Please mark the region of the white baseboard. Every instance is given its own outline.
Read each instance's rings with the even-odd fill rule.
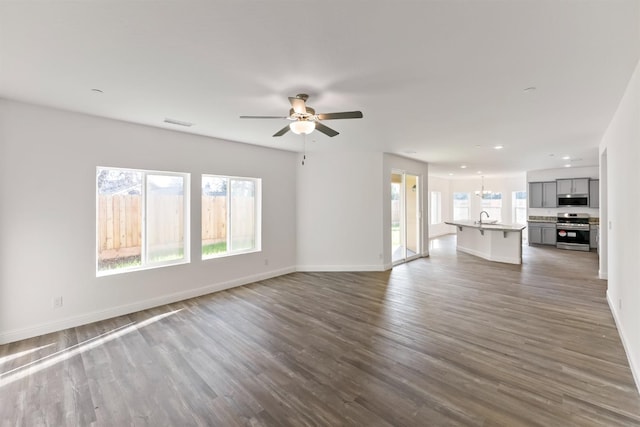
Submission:
[[[376,271],[384,271],[389,269],[386,264],[379,264],[377,265],[298,265],[295,271],[304,272],[353,272]]]
[[[608,290],[606,296],[609,307],[612,314],[620,337],[624,348],[635,383],[639,393],[640,393],[640,371],[639,367],[634,364],[634,359],[632,355],[631,349],[626,340],[624,330],[620,321],[618,313],[616,308],[616,304],[611,300],[611,296]]]
[[[291,273],[296,271],[294,266],[263,273],[248,276],[181,292],[174,293],[98,311],[91,312],[33,326],[8,331],[0,332],[0,344],[5,344],[78,326],[140,311],[155,307],[180,301],[208,294]]]
[[[608,273],[606,272],[599,271],[599,278],[604,280],[608,280]]]

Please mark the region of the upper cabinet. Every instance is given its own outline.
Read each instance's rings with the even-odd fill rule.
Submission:
[[[530,182],[529,185],[529,189],[528,193],[529,199],[529,208],[541,208],[543,203],[543,187],[542,182]]]
[[[553,208],[557,206],[556,193],[556,184],[555,180],[550,182],[533,182],[529,183],[529,208]]]
[[[552,208],[557,207],[557,189],[556,183],[552,182],[543,182],[543,203],[542,208]]]
[[[599,208],[599,180],[590,180],[589,185],[589,207],[594,208]]]
[[[556,181],[557,185],[557,194],[563,195],[568,194],[581,194],[585,195],[589,194],[590,186],[589,182],[590,182],[589,178],[576,178],[572,179],[559,179]]]

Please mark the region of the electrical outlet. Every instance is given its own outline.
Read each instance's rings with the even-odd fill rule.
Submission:
[[[619,299],[619,310],[622,310],[622,301],[623,300]]]
[[[62,296],[57,296],[59,297],[54,297],[52,301],[53,308],[61,308],[63,305],[63,300]]]
[[[264,260],[264,265],[267,266],[269,265],[269,260],[270,259],[266,258]]]

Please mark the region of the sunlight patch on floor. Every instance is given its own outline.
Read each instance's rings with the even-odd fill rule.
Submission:
[[[92,349],[123,336],[136,330],[149,325],[183,310],[179,309],[154,316],[146,320],[139,322],[133,322],[74,345],[65,349],[41,358],[0,374],[0,388],[23,378],[41,371],[55,365],[84,352]],[[30,352],[38,350],[42,347],[13,355],[7,357],[15,358]]]

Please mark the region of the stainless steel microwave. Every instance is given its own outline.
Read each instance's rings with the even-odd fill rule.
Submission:
[[[558,207],[589,207],[589,202],[588,195],[558,195],[557,202]]]

